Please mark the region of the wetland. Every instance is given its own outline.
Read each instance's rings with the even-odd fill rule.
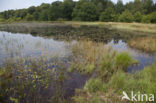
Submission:
[[[114,103],[114,101],[120,101],[120,96],[124,87],[129,92],[130,90],[143,91],[156,94],[155,90],[156,84],[155,80],[156,66],[156,36],[154,31],[150,32],[137,31],[130,29],[122,30],[102,24],[98,25],[71,23],[46,23],[22,23],[0,24],[0,75],[1,79],[0,84],[0,100],[5,103],[13,103],[11,102],[20,103],[68,103],[104,103],[102,102]],[[148,85],[152,85],[147,90]],[[110,98],[111,94],[115,97]],[[123,101],[123,103],[127,103],[127,101]]]

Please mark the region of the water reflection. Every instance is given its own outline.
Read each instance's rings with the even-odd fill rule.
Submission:
[[[1,65],[2,63],[6,58],[10,57],[12,58],[17,56],[24,57],[35,57],[44,55],[45,56],[50,57],[54,56],[61,57],[66,57],[70,56],[72,51],[71,51],[70,47],[72,47],[71,45],[75,42],[79,42],[74,40],[72,42],[62,41],[58,41],[51,38],[47,39],[42,37],[33,37],[32,35],[28,34],[12,33],[4,32],[0,32],[0,61]],[[104,46],[111,45],[113,49],[118,50],[116,51],[121,52],[125,51],[130,53],[133,57],[139,61],[139,64],[136,66],[132,66],[127,68],[127,72],[135,72],[135,71],[143,69],[146,66],[152,64],[155,59],[156,61],[156,54],[150,54],[139,51],[133,48],[130,48],[126,42],[120,39],[113,40],[115,39],[112,40],[107,42],[108,43]]]
[[[17,33],[17,34],[5,32],[0,32],[0,62],[1,64],[3,60],[9,57],[11,57],[12,58],[17,56],[24,57],[28,56],[29,57],[39,56],[44,55],[51,56],[64,57],[70,54],[69,53],[69,52],[65,45],[64,41],[56,41],[52,39],[46,39],[42,37],[34,37],[29,34],[23,34]]]
[[[137,50],[133,48],[130,48],[126,42],[121,40],[120,40],[117,42],[113,40],[111,41],[106,45],[110,45],[114,48],[113,49],[119,52],[125,52],[123,51],[127,52],[134,57],[134,59],[138,60],[139,62],[139,64],[134,66],[131,66],[127,68],[127,72],[134,72],[142,69],[146,66],[153,64],[153,63],[156,59],[156,53],[154,54],[147,53]]]

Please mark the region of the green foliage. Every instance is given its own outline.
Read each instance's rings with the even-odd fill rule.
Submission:
[[[119,54],[115,57],[115,64],[117,67],[117,68],[121,69],[125,69],[126,68],[131,64],[133,63],[133,59],[132,58],[128,53],[124,52]]]
[[[87,2],[79,1],[76,5],[73,11],[72,15],[74,19],[74,20],[87,21],[93,21],[97,20],[97,10],[96,6],[92,3],[91,2]]]
[[[105,91],[105,86],[104,88],[103,83],[101,79],[97,78],[98,79],[92,79],[88,80],[84,87],[84,89],[85,91],[95,93],[93,92],[101,91],[101,92]]]
[[[62,14],[63,18],[67,19],[68,20],[72,20],[72,15],[74,4],[75,3],[71,0],[64,0],[64,2],[62,4]]]
[[[39,20],[40,13],[38,12],[34,12],[33,15],[34,20]]]
[[[115,11],[117,14],[121,14],[124,10],[124,6],[122,0],[118,0],[117,4],[115,6]]]
[[[142,14],[140,12],[136,12],[134,15],[135,22],[141,22],[142,18]]]
[[[156,23],[156,12],[153,12],[147,15],[144,15],[142,19],[142,22],[145,23]]]
[[[112,75],[110,82],[109,80],[109,85],[113,86],[111,87],[117,89],[123,88],[122,89],[124,90],[125,89],[124,86],[126,82],[125,77],[126,79],[126,75],[127,74],[123,73],[123,71],[119,71],[116,73],[114,73],[113,77]]]
[[[0,17],[0,22],[5,22],[5,19],[4,19]]]
[[[54,21],[60,18],[62,18],[62,2],[59,1],[53,2],[52,5],[49,9],[48,15],[49,13],[48,18],[49,20]],[[69,16],[68,13],[67,15]]]
[[[119,21],[124,22],[131,22],[135,19],[134,18],[130,11],[128,10],[126,10],[120,15],[119,20]]]
[[[115,13],[113,8],[108,8],[103,12],[101,13],[100,17],[100,21],[106,21],[106,22],[110,21],[114,21],[115,19]]]
[[[118,0],[116,5],[110,0],[81,0],[77,1],[69,0],[65,0],[61,1],[56,1],[51,4],[43,3],[39,6],[35,7],[36,6],[32,6],[27,9],[12,10],[8,10],[0,13],[0,17],[4,19],[8,22],[9,21],[13,22],[15,20],[16,22],[15,18],[20,18],[23,20],[29,14],[33,16],[33,19],[29,20],[28,21],[34,20],[37,21],[56,21],[59,19],[64,21],[65,20],[70,20],[89,21],[94,21],[98,20],[102,21],[106,21],[115,22],[113,21],[130,22],[134,21],[137,22],[141,22],[142,15],[145,15],[142,20],[142,22],[149,23],[155,23],[155,13],[152,14],[153,11],[154,13],[156,9],[154,8],[156,7],[153,1],[151,0],[134,0],[134,2],[129,2],[124,5],[122,1],[123,0]],[[132,15],[132,13],[134,15],[134,19]]]
[[[48,21],[48,12],[49,11],[45,10],[40,13],[40,16],[39,20],[42,21]]]
[[[137,73],[133,74],[128,74],[123,71],[120,70],[113,74],[113,75],[109,81],[107,83],[103,81],[97,77],[98,78],[90,79],[90,80],[86,82],[85,86],[86,87],[82,89],[78,96],[75,96],[74,99],[76,103],[81,103],[80,101],[84,101],[82,103],[92,103],[94,101],[93,103],[96,103],[96,100],[101,102],[97,102],[98,103],[102,103],[110,101],[108,103],[121,102],[121,98],[119,97],[122,97],[122,91],[124,91],[129,94],[132,90],[134,93],[138,93],[138,91],[141,93],[152,94],[156,95],[156,91],[155,93],[156,87],[156,74],[155,76],[156,70],[156,61],[152,66],[146,67],[145,67],[143,71],[138,71]],[[102,99],[99,97],[106,97],[106,99]],[[85,93],[87,95],[84,95],[84,91]],[[111,95],[110,97],[108,96]],[[155,97],[154,99],[156,100]],[[81,93],[82,91],[82,95]],[[86,99],[87,98],[89,99]],[[94,100],[95,98],[95,101]]]
[[[33,16],[29,14],[27,14],[25,18],[26,18],[27,21],[32,21],[33,20]]]
[[[32,15],[35,11],[35,7],[33,6],[32,6],[28,8],[28,13]]]

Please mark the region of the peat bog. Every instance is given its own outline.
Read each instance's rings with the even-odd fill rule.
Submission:
[[[1,79],[0,84],[1,85],[0,92],[0,100],[4,102],[26,103],[62,103],[67,103],[71,102],[80,103],[100,103],[107,102],[112,103],[115,101],[120,101],[120,97],[122,88],[130,88],[126,91],[132,89],[137,91],[142,84],[144,84],[142,89],[147,87],[145,86],[149,84],[153,87],[144,90],[153,93],[155,84],[154,82],[146,82],[150,80],[155,81],[154,77],[156,76],[151,73],[156,71],[155,64],[153,64],[156,59],[156,53],[155,49],[156,45],[156,38],[154,34],[131,31],[124,31],[113,28],[108,28],[108,26],[88,25],[75,25],[60,23],[14,23],[12,24],[0,24],[0,75]],[[111,98],[107,95],[114,95],[114,98]],[[147,77],[147,81],[143,79]],[[129,79],[129,83],[125,82]],[[135,83],[139,80],[139,84]],[[150,75],[148,78],[146,74]],[[133,88],[129,86],[134,85]],[[117,79],[118,83],[115,82]]]

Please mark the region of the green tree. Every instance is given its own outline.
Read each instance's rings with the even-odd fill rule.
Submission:
[[[121,14],[124,10],[124,6],[122,0],[118,0],[116,5],[115,6],[115,10],[117,14]]]
[[[36,12],[36,10],[33,14],[34,21],[35,20],[39,20],[39,16],[40,16],[39,12]]]
[[[41,12],[40,15],[40,16],[39,20],[42,21],[48,21],[48,10],[45,10]]]
[[[147,15],[145,15],[143,16],[142,21],[144,23],[156,23],[156,11],[155,11]]]
[[[32,6],[28,8],[28,13],[32,15],[33,13],[34,11],[35,13],[35,8],[36,7]]]
[[[93,3],[89,2],[80,1],[76,3],[76,6],[73,11],[72,15],[75,20],[88,21],[94,21],[98,19],[97,16],[97,9],[95,5]]]
[[[134,14],[134,18],[135,22],[141,22],[142,18],[142,15],[139,11]]]
[[[63,18],[67,19],[68,20],[72,20],[72,15],[74,4],[75,3],[71,0],[64,0],[64,2],[62,4],[62,12]]]
[[[32,21],[33,20],[33,16],[28,13],[25,18],[26,18],[27,21]]]
[[[103,12],[101,13],[100,17],[100,21],[105,21],[106,22],[111,21],[115,21],[115,13],[113,8],[108,8]]]
[[[152,12],[152,9],[154,5],[153,0],[142,0],[143,2],[143,7],[145,11],[145,14],[148,14]]]
[[[131,22],[135,19],[134,18],[132,14],[129,10],[126,10],[120,15],[119,20],[119,21],[124,22]]]
[[[58,1],[54,2],[53,2],[48,13],[49,15],[48,14],[48,19],[52,21],[56,20],[60,18],[62,18],[62,2]]]

